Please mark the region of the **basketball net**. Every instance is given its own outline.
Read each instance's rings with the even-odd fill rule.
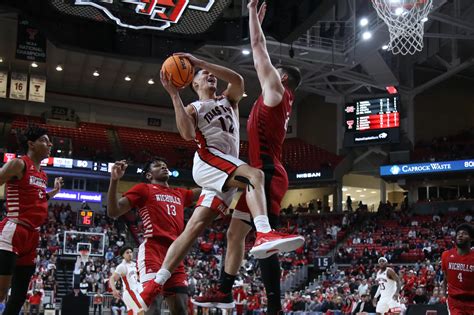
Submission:
[[[80,255],[80,261],[84,264],[85,264],[89,261],[88,260],[90,254],[89,250],[81,250],[79,251]]]
[[[371,0],[374,7],[379,17],[387,24],[390,35],[390,41],[388,45],[388,50],[392,51],[393,54],[412,55],[422,50],[423,47],[424,24],[427,20],[427,17],[433,6],[432,0]]]

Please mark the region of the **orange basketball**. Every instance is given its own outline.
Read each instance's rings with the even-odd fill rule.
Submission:
[[[162,69],[168,76],[170,73],[172,82],[177,88],[182,88],[188,85],[192,82],[194,74],[194,70],[192,65],[187,58],[183,57],[174,56],[170,56],[163,62]]]

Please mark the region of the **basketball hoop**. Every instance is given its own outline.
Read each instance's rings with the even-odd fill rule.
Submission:
[[[86,264],[87,263],[89,258],[90,252],[89,250],[80,250],[79,253],[81,262],[84,264]]]
[[[387,24],[390,34],[390,41],[387,50],[391,50],[393,54],[412,55],[423,49],[424,23],[427,21],[427,17],[433,6],[432,0],[371,0],[373,5],[379,17]]]

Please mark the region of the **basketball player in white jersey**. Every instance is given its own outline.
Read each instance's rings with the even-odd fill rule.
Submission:
[[[375,295],[375,299],[380,295],[376,308],[376,314],[384,314],[390,311],[392,313],[400,313],[401,307],[399,300],[399,293],[401,289],[401,284],[400,280],[398,276],[392,268],[387,267],[387,259],[384,257],[380,257],[378,261],[379,266],[380,270],[377,272],[376,280],[379,284],[378,289]]]
[[[123,258],[122,262],[118,265],[109,280],[109,285],[112,290],[113,296],[123,300],[127,308],[127,315],[144,315],[143,304],[144,304],[139,294],[142,290],[142,287],[138,280],[138,271],[136,263],[132,261],[133,255],[133,247],[125,246],[121,248],[120,253]],[[116,287],[116,282],[120,279],[122,279],[123,291],[122,297]]]
[[[238,105],[244,93],[244,82],[241,76],[230,69],[201,60],[189,54],[176,54],[189,60],[197,70],[191,86],[200,99],[185,107],[179,95],[179,91],[171,82],[172,77],[161,71],[160,77],[162,84],[170,95],[174,106],[178,130],[185,140],[195,140],[198,145],[193,164],[193,177],[196,183],[203,188],[195,210],[184,231],[169,248],[161,270],[157,273],[155,282],[162,285],[167,281],[171,273],[185,256],[197,238],[216,217],[226,211],[232,200],[237,188],[246,189],[246,198],[257,232],[257,238],[250,253],[257,258],[266,258],[274,253],[292,251],[303,245],[304,238],[300,236],[283,234],[272,231],[267,214],[267,205],[264,188],[264,175],[261,170],[251,167],[238,158],[240,145]],[[229,83],[221,96],[217,95],[217,78]],[[233,307],[233,301],[231,301],[229,307]]]

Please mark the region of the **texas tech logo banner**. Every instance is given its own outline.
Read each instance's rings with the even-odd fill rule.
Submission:
[[[78,6],[89,6],[100,10],[109,18],[114,21],[120,26],[139,30],[141,29],[164,30],[175,24],[179,23],[183,14],[188,10],[194,10],[206,12],[210,11],[214,5],[215,0],[75,0],[74,4]]]

